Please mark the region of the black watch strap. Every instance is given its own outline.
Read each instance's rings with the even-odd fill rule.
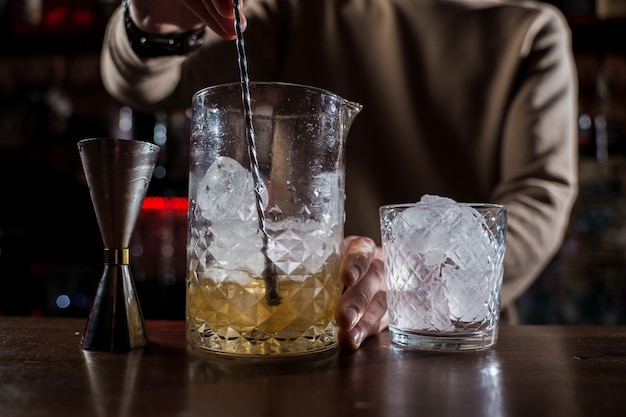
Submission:
[[[129,0],[122,0],[123,7],[124,23],[130,46],[137,55],[144,58],[179,55],[187,55],[201,46],[204,41],[203,37],[206,29],[204,25],[198,29],[180,33],[162,34],[157,35],[147,33],[138,28],[132,20],[130,16],[129,7]]]

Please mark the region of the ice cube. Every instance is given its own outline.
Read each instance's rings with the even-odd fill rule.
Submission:
[[[435,268],[421,277],[421,284],[399,291],[392,291],[390,296],[402,298],[391,304],[395,310],[390,312],[394,317],[398,327],[406,329],[417,329],[435,331],[450,331],[452,327],[447,299],[447,290],[444,283],[439,275],[439,268]]]
[[[407,255],[409,263],[413,265],[419,262],[423,262],[430,267],[440,266],[442,274],[438,278],[442,284],[433,288],[434,279],[423,283],[423,288],[438,291],[437,302],[433,298],[431,321],[437,321],[432,318],[446,315],[453,320],[471,321],[482,320],[488,312],[486,306],[489,302],[492,278],[494,274],[490,260],[491,243],[490,234],[484,224],[484,219],[478,211],[468,205],[458,204],[450,198],[431,195],[425,195],[418,203],[402,212],[394,221],[395,230],[408,236],[401,241],[410,242],[402,251]]]
[[[256,222],[252,221],[230,220],[222,220],[211,225],[210,230],[213,238],[209,249],[211,254],[214,258],[217,266],[226,270],[233,270],[238,269],[249,273],[252,275],[259,275],[263,272],[265,259],[261,250],[262,246],[262,238]]]
[[[208,169],[203,179],[199,182],[198,201],[198,206],[203,217],[213,222],[225,219],[238,219],[246,221],[258,219],[257,215],[255,186],[252,174],[235,160],[221,155]],[[267,203],[267,195],[265,187],[261,187],[262,204],[264,208]]]
[[[339,181],[343,180],[334,172],[323,172],[316,175],[311,178],[311,210],[314,217],[329,227],[334,227],[343,222],[343,211],[337,206],[343,202],[344,198],[342,185]]]
[[[420,202],[421,203],[432,205],[434,204],[443,205],[454,205],[457,203],[455,200],[448,197],[439,196],[435,195],[426,194],[421,197]]]
[[[292,275],[290,279],[295,279],[299,276],[305,277],[320,271],[331,255],[337,251],[335,243],[342,240],[333,237],[334,231],[325,227],[319,223],[291,218],[268,224],[268,232],[270,236],[270,244],[268,250],[268,254],[274,265],[286,274]]]
[[[474,270],[456,269],[451,267],[447,267],[442,269],[442,278],[446,285],[448,293],[450,315],[453,320],[459,320],[465,322],[479,322],[484,320],[487,316],[489,312],[490,298],[490,290],[492,286],[494,274],[492,270]]]

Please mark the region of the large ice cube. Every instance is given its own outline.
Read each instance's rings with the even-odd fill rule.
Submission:
[[[452,327],[449,308],[447,299],[448,293],[446,286],[440,275],[440,266],[430,267],[419,261],[412,265],[407,263],[391,265],[391,268],[407,268],[411,270],[408,275],[404,275],[399,271],[392,271],[393,276],[408,276],[408,280],[402,281],[398,280],[388,291],[390,296],[396,300],[390,304],[390,313],[394,318],[395,323],[399,328],[410,329],[419,329],[435,331],[449,331]]]
[[[238,219],[246,221],[258,219],[257,215],[255,187],[252,173],[232,158],[220,156],[208,169],[203,179],[199,182],[198,203],[201,215],[205,218],[214,222],[226,219]],[[267,195],[265,187],[261,186],[262,206],[265,207],[267,203]]]

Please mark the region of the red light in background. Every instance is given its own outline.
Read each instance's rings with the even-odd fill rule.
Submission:
[[[96,23],[96,16],[91,11],[87,10],[75,10],[72,17],[72,23],[79,25],[92,25]]]
[[[43,18],[43,24],[46,26],[56,26],[64,23],[68,16],[68,11],[63,7],[58,7],[60,8],[55,8],[51,10],[46,11]]]
[[[160,197],[152,196],[150,197],[145,197],[144,202],[143,200],[142,210],[182,210],[186,211],[188,207],[188,199],[185,197]]]

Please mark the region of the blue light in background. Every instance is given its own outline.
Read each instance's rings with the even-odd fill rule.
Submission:
[[[58,308],[64,309],[69,307],[70,305],[70,299],[68,295],[62,294],[63,295],[59,295],[56,299],[56,304]]]

